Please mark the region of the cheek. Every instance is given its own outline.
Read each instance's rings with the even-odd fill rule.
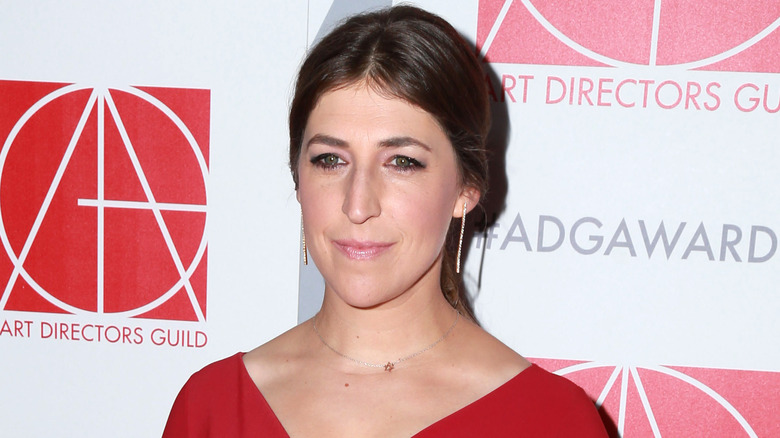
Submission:
[[[393,214],[397,222],[404,222],[404,228],[408,230],[410,234],[414,234],[418,236],[417,242],[428,242],[437,246],[443,243],[451,219],[452,201],[454,197],[443,191],[436,191],[436,193],[427,193],[419,192],[409,194],[400,202],[396,203]]]
[[[317,190],[317,188],[309,176],[304,173],[301,173],[299,179],[299,184],[296,196],[301,206],[302,211],[306,220],[307,224],[317,217],[318,213],[322,208],[323,196],[322,190]]]
[[[298,191],[297,196],[300,203],[302,211],[306,220],[306,225],[312,227],[326,217],[332,214],[331,210],[340,206],[332,192],[325,190],[310,190],[312,187],[301,187]]]

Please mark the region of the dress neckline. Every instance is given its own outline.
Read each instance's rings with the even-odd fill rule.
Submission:
[[[466,411],[484,403],[497,396],[498,393],[504,392],[508,388],[518,384],[522,376],[528,376],[527,370],[534,369],[530,374],[534,374],[539,369],[537,365],[532,363],[532,364],[519,372],[511,378],[497,387],[475,400],[455,411],[441,418],[415,433],[412,438],[417,437],[431,429]],[[233,356],[237,361],[241,369],[241,376],[242,384],[249,385],[254,389],[254,393],[259,397],[261,404],[265,406],[272,415],[279,428],[284,431],[288,438],[290,437],[276,414],[260,390],[255,384],[250,375],[243,360],[244,352],[239,352]]]

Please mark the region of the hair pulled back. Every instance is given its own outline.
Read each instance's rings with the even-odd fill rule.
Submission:
[[[353,16],[338,26],[313,47],[300,68],[289,113],[290,165],[296,190],[298,186],[298,166],[304,133],[308,119],[319,99],[326,92],[364,82],[376,92],[387,96],[400,98],[426,111],[434,117],[452,144],[456,157],[461,184],[475,188],[483,195],[487,192],[487,165],[485,144],[490,124],[490,111],[484,74],[471,46],[465,42],[450,24],[436,15],[412,6],[397,6],[390,8]],[[461,299],[460,278],[454,271],[459,225],[453,220],[444,249],[441,279],[441,288],[448,301],[466,315],[471,314]]]

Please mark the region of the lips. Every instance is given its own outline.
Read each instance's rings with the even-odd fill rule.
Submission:
[[[367,241],[359,241],[347,239],[337,240],[332,241],[334,245],[338,249],[349,258],[355,260],[370,260],[378,257],[393,245],[395,243],[390,243]]]

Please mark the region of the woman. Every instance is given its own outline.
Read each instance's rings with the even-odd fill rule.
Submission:
[[[164,436],[364,437],[501,436],[606,436],[596,409],[580,388],[533,365],[477,326],[459,298],[459,268],[464,216],[475,207],[486,190],[487,171],[484,144],[489,126],[489,107],[483,74],[471,49],[443,19],[414,7],[402,6],[350,18],[314,47],[301,67],[290,111],[290,164],[302,213],[304,261],[310,257],[324,276],[326,287],[323,305],[317,316],[246,354],[239,354],[204,368],[190,379],[176,399]]]

